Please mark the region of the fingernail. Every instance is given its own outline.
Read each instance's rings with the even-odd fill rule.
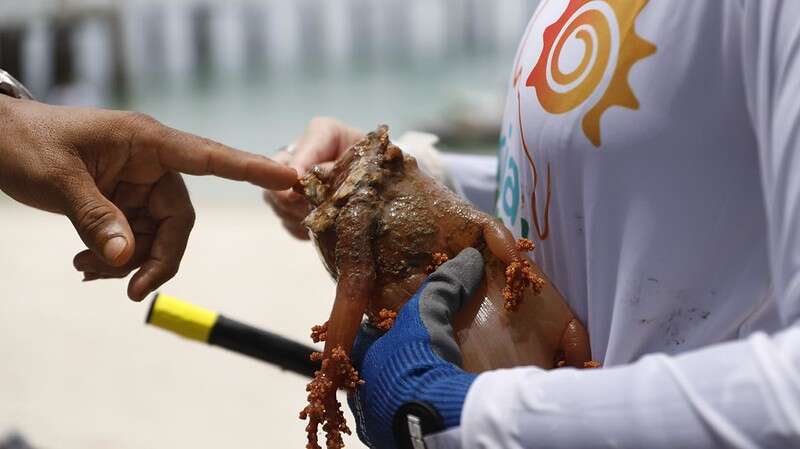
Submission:
[[[83,259],[85,258],[76,258],[73,262],[73,267],[78,271],[84,272],[91,271],[92,266]]]
[[[147,289],[144,290],[144,291],[137,294],[133,290],[129,289],[129,297],[132,301],[136,302],[140,302],[144,300],[151,292],[151,290]]]
[[[108,240],[105,244],[103,250],[103,255],[106,261],[112,262],[116,261],[123,252],[127,245],[127,241],[124,237],[120,236],[115,236]]]

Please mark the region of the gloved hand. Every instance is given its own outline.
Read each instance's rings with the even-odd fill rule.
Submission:
[[[434,410],[440,419],[439,430],[458,426],[467,392],[477,375],[465,372],[461,367],[461,355],[454,336],[451,321],[455,313],[472,297],[479,287],[484,273],[484,264],[481,254],[475,249],[467,248],[456,257],[444,264],[431,275],[412,298],[401,310],[392,328],[383,337],[373,325],[365,323],[355,343],[352,358],[365,383],[347,398],[356,419],[358,435],[363,442],[373,448],[398,448],[393,431],[393,421],[400,407],[413,401],[422,402]]]

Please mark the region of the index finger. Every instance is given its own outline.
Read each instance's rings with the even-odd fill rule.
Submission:
[[[297,181],[297,172],[292,168],[274,161],[264,156],[234,149],[212,140],[170,128],[152,119],[146,119],[134,138],[134,146],[151,148],[157,151],[160,163],[166,168],[190,175],[212,175],[238,181],[246,181],[270,190],[287,190]]]

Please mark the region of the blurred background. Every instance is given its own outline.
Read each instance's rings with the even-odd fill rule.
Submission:
[[[267,156],[297,137],[313,116],[330,114],[365,130],[388,123],[396,136],[409,129],[430,130],[442,136],[444,149],[477,152],[495,151],[506,84],[517,43],[538,0],[174,0],[162,2],[142,0],[0,0],[0,66],[24,82],[39,99],[51,103],[129,109],[148,113],[164,123]],[[133,448],[304,447],[304,423],[296,418],[305,401],[305,379],[221,350],[195,345],[143,325],[147,305],[127,302],[122,280],[82,284],[70,261],[82,246],[66,219],[27,209],[0,196],[0,447],[14,447],[14,432],[36,448]],[[309,244],[290,240],[253,187],[197,177],[187,181],[199,216],[180,274],[161,290],[305,342],[310,326],[325,321],[333,296],[333,285]],[[353,437],[348,447],[361,447]]]

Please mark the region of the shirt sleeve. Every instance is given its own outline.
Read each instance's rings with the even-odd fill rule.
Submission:
[[[757,138],[767,218],[772,281],[781,316],[787,323],[796,322],[800,317],[800,219],[800,19],[800,0],[765,0],[761,1],[745,1],[743,15],[743,56],[745,86],[751,118]]]
[[[800,329],[790,328],[771,337],[758,333],[744,340],[718,345],[679,356],[649,355],[630,365],[592,370],[561,369],[547,372],[534,367],[490,372],[479,376],[469,391],[461,418],[462,448],[538,448],[561,449],[608,448],[622,449],[723,448],[787,448],[800,446]]]
[[[547,372],[532,367],[481,374],[469,391],[462,416],[461,431],[462,448],[652,448],[777,448],[800,447],[800,300],[800,20],[800,0],[742,0],[739,21],[744,80],[750,117],[757,139],[767,219],[772,285],[784,329],[772,335],[757,333],[743,340],[714,345],[677,356],[649,355],[630,365],[594,370],[563,369]]]
[[[497,157],[488,155],[476,155],[456,153],[442,153],[442,159],[449,175],[455,192],[468,200],[479,209],[487,214],[495,215],[497,183],[496,177],[497,169]]]

